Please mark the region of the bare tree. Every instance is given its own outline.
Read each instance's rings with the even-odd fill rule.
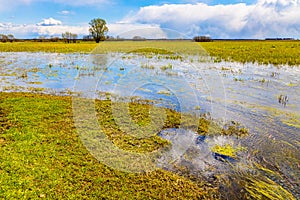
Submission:
[[[76,34],[71,34],[71,37],[73,41],[73,43],[76,43],[76,41],[78,37],[78,35]]]
[[[72,32],[64,32],[66,33],[62,33],[62,39],[63,39],[65,43],[70,43],[71,33]]]
[[[8,34],[7,37],[10,42],[13,42],[15,39],[13,35],[12,34]]]
[[[77,34],[74,34],[70,32],[64,32],[66,33],[62,33],[62,39],[63,39],[65,43],[70,43],[72,41],[74,43],[76,43],[76,38],[77,40],[78,36]]]
[[[1,42],[7,42],[8,40],[8,36],[3,34],[0,34],[0,38]]]

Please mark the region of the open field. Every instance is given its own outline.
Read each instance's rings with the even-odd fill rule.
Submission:
[[[208,51],[211,56],[228,61],[235,61],[244,63],[247,62],[257,62],[260,64],[269,64],[279,65],[283,64],[292,65],[300,65],[300,41],[216,41],[211,43],[201,43],[202,47]]]
[[[93,42],[71,43],[53,42],[16,42],[12,43],[0,43],[0,52],[46,52],[67,53],[76,53],[74,52],[81,53],[87,53],[94,49],[97,45],[95,42]]]
[[[290,65],[300,65],[300,41],[218,41],[203,43],[196,43],[188,41],[112,41],[109,41],[98,44],[91,42],[82,42],[74,44],[43,42],[45,43],[33,42],[0,43],[0,52],[45,52],[68,53],[89,53],[97,47],[97,53],[118,52],[129,52],[136,49],[145,47],[165,49],[180,54],[193,54],[208,55],[215,57],[214,61],[218,62],[222,59],[228,61],[236,61],[244,63],[247,62],[258,62],[259,64]]]

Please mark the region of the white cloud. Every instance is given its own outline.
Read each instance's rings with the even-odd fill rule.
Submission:
[[[62,22],[58,20],[51,18],[47,18],[49,19],[43,19],[43,21],[36,24],[38,26],[57,26],[62,24]]]
[[[140,36],[146,38],[156,39],[167,38],[166,32],[159,27],[158,25],[144,24],[134,24],[120,23],[116,23],[114,24],[109,24],[107,25],[109,29],[109,35],[116,36],[123,38],[131,39],[135,36]]]
[[[129,23],[156,24],[162,27],[166,27],[181,31],[191,36],[198,35],[210,35],[214,38],[253,38],[276,37],[295,37],[300,38],[300,0],[260,0],[254,5],[248,5],[243,3],[224,5],[213,5],[211,6],[203,3],[189,4],[166,4],[159,6],[150,6],[142,7],[139,11],[124,18],[123,21]]]
[[[68,26],[64,25],[48,26],[42,26],[35,24],[27,24],[29,25],[23,24],[2,23],[0,25],[0,32],[4,34],[12,34],[17,38],[34,38],[40,36],[61,36],[61,34],[67,31],[78,34],[80,36],[88,34],[88,25],[86,26]]]
[[[72,13],[72,12],[67,10],[63,10],[57,13],[63,15],[68,15]]]
[[[44,26],[40,27],[35,27],[35,30],[38,35],[52,36],[56,35],[57,36],[61,36],[61,34],[68,31],[68,32],[75,33],[79,35],[83,35],[88,34],[88,27],[78,26],[57,26],[53,27],[49,26]]]

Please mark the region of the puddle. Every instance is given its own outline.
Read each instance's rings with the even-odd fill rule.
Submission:
[[[121,54],[113,53],[104,55],[39,53],[0,53],[0,91],[20,91],[67,95],[77,95],[94,98],[130,101],[145,99],[156,105],[171,108],[178,111],[195,115],[203,113],[209,113],[211,117],[221,122],[236,121],[244,125],[250,132],[250,136],[237,141],[233,138],[206,138],[204,143],[197,144],[197,135],[192,132],[180,130],[166,132],[162,132],[161,136],[175,144],[178,149],[173,149],[164,160],[164,167],[174,171],[172,163],[180,163],[190,166],[196,171],[201,171],[210,174],[212,168],[223,172],[230,171],[230,167],[216,158],[216,154],[211,153],[210,145],[222,142],[244,146],[247,150],[238,157],[245,165],[249,165],[248,160],[254,160],[265,166],[272,166],[280,175],[280,180],[275,180],[283,187],[293,192],[297,199],[300,195],[296,192],[300,190],[300,91],[300,68],[284,66],[279,68],[271,65],[261,65],[249,63],[244,64],[231,62],[210,63],[204,62],[198,62],[199,58],[170,59],[154,56],[150,58],[133,54]],[[179,152],[184,155],[184,152],[192,152],[183,160],[176,160]],[[284,105],[280,100],[280,96],[287,97]],[[185,146],[192,147],[189,151]]]

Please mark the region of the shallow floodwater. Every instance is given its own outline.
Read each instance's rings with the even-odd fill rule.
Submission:
[[[293,193],[296,198],[300,198],[300,97],[300,67],[261,65],[250,63],[243,64],[232,62],[204,62],[196,57],[187,57],[173,60],[162,56],[145,56],[130,54],[111,54],[105,55],[38,53],[0,53],[0,91],[20,91],[67,95],[77,95],[94,98],[131,101],[146,99],[156,105],[171,108],[181,112],[186,112],[198,115],[206,113],[221,123],[233,121],[239,122],[249,130],[250,135],[242,139],[224,137],[208,138],[206,144],[224,144],[229,143],[235,146],[242,145],[248,149],[239,155],[241,162],[246,165],[253,160],[271,168],[278,173],[278,177],[271,177],[280,185]],[[199,152],[190,161],[194,169],[208,173],[208,166],[216,166],[221,171],[227,167],[212,156],[210,150],[202,145],[192,145]],[[166,169],[171,169],[170,162],[183,162],[175,148],[163,162]],[[181,129],[176,141],[185,141],[191,144],[197,139],[195,133],[181,133],[185,131]],[[204,151],[207,156],[204,163],[200,158]],[[161,136],[172,141],[163,130]],[[190,135],[186,141],[179,135]],[[176,131],[168,131],[178,135]],[[182,147],[186,143],[181,143]]]

